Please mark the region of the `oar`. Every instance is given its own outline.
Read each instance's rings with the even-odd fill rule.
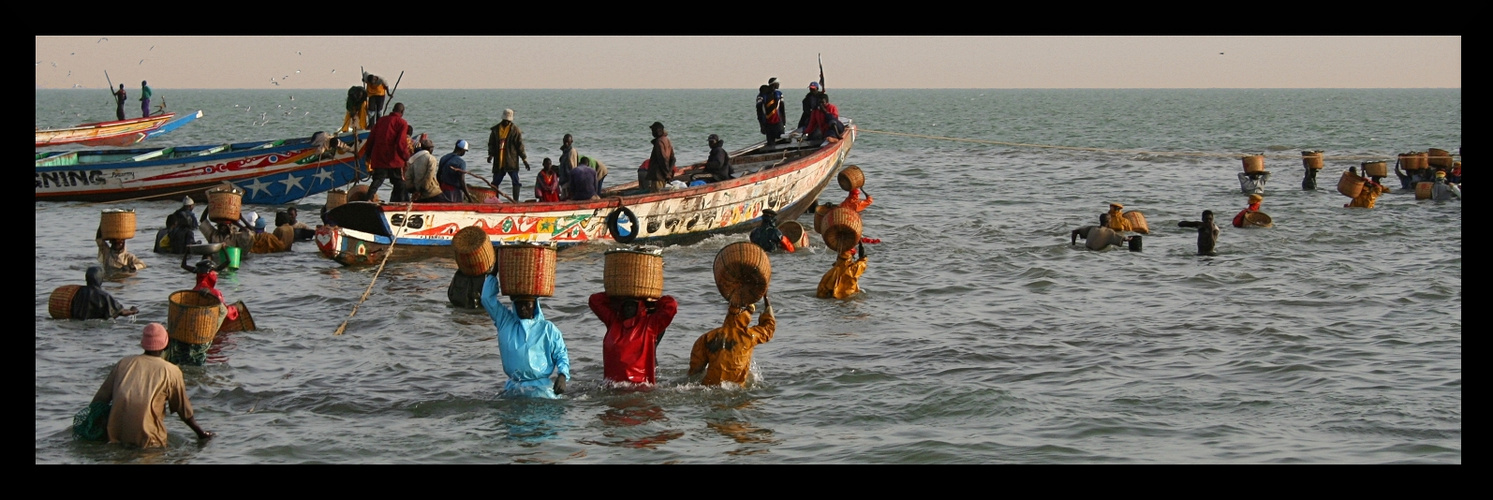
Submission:
[[[105,69],[106,79],[109,85],[108,89],[111,95],[111,102],[113,102],[118,106],[117,98],[114,93],[114,87],[112,84],[112,80]]]
[[[390,101],[392,101],[395,93],[396,92],[403,75],[404,71],[402,70],[399,76],[396,81],[396,85],[390,90],[387,97],[384,101],[382,109],[380,111],[380,116],[387,109]]]
[[[465,173],[478,179],[484,182],[498,194],[506,198],[511,202],[517,203],[517,200],[506,194],[499,188],[486,179],[477,174],[467,171]]]
[[[397,238],[402,235],[406,227],[402,226],[400,230],[395,236],[391,237],[389,246],[384,249],[384,255],[376,271],[363,295],[355,305],[349,315],[334,332],[334,336],[339,336],[344,333],[351,318],[355,315],[362,303],[366,301],[379,275],[382,271],[394,247],[397,242]],[[405,218],[407,219],[412,207],[412,202],[406,202],[406,210],[404,214]]]

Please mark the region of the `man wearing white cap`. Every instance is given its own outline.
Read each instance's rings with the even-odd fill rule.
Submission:
[[[168,436],[164,423],[165,411],[175,412],[196,434],[199,440],[209,440],[217,435],[202,429],[195,421],[192,407],[187,397],[181,368],[161,358],[169,339],[166,329],[158,323],[151,323],[145,327],[141,342],[142,354],[125,357],[116,364],[93,398],[93,403],[110,403],[107,428],[108,442],[113,443],[126,443],[145,448],[166,447]]]
[[[492,163],[497,159],[494,169],[493,184],[501,184],[501,178],[505,175],[510,177],[513,190],[513,201],[521,200],[520,195],[521,183],[518,176],[518,166],[521,161],[525,170],[530,170],[523,144],[521,131],[513,121],[514,113],[513,109],[505,109],[503,113],[503,119],[492,128],[488,141],[488,151],[487,162]]]
[[[463,156],[468,150],[469,146],[468,142],[464,140],[458,140],[453,151],[442,157],[438,163],[436,176],[441,192],[439,201],[458,203],[463,202],[465,198],[466,186],[465,181],[466,167]]]

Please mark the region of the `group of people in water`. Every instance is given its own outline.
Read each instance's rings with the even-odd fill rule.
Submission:
[[[1394,173],[1399,177],[1403,190],[1414,192],[1417,185],[1427,184],[1430,192],[1423,197],[1436,201],[1447,201],[1461,199],[1460,179],[1461,161],[1447,161],[1438,166],[1433,165],[1425,168],[1403,169],[1400,162],[1396,162]],[[1084,238],[1088,249],[1099,250],[1131,242],[1130,249],[1139,251],[1138,236],[1122,234],[1135,229],[1126,218],[1120,216],[1121,203],[1111,203],[1109,212],[1100,215],[1100,223],[1095,226],[1084,226],[1071,231],[1070,243],[1075,245],[1079,238]],[[1268,217],[1259,217],[1266,184],[1270,178],[1270,171],[1238,172],[1241,192],[1248,196],[1246,207],[1238,212],[1231,221],[1235,228],[1273,227]],[[1392,190],[1382,184],[1386,172],[1370,171],[1367,162],[1362,168],[1350,167],[1344,176],[1357,178],[1359,188],[1344,208],[1374,208],[1378,197]],[[1215,256],[1220,229],[1211,210],[1203,210],[1200,221],[1179,221],[1178,227],[1197,229],[1197,255]],[[1306,162],[1302,190],[1313,191],[1317,189],[1316,178],[1322,164]]]

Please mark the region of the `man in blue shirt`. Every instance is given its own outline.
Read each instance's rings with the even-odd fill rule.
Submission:
[[[514,296],[512,310],[502,305],[498,298],[500,286],[496,272],[498,266],[494,266],[494,270],[486,276],[481,295],[480,302],[494,322],[504,371],[508,378],[504,388],[504,396],[555,399],[565,392],[566,381],[570,376],[570,365],[566,348],[560,331],[553,323],[545,319],[536,297]],[[549,379],[552,372],[558,374],[552,384]]]
[[[468,151],[468,143],[464,140],[458,140],[452,153],[448,153],[440,159],[437,165],[436,179],[442,192],[438,195],[439,201],[459,203],[464,201],[466,187],[465,180],[466,166],[462,156]]]

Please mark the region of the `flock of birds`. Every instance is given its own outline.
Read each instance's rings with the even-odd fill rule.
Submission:
[[[278,79],[271,77],[269,79],[270,84],[274,86],[281,86],[280,82],[289,78],[292,74],[287,74]],[[56,61],[47,61],[37,60],[34,65],[39,66],[44,62],[49,63],[51,67],[56,68],[58,66]],[[109,37],[101,37],[94,43],[99,44],[109,41]],[[71,88],[87,88],[80,83],[74,83]],[[72,70],[68,70],[64,78],[70,78],[72,75]],[[136,65],[142,65],[147,59],[142,58]],[[151,45],[146,52],[153,51],[156,45]],[[329,74],[335,74],[337,70],[332,68]],[[69,56],[75,56],[78,52],[70,52]],[[302,51],[296,50],[298,56],[303,55]],[[302,70],[295,70],[294,74],[300,74]]]

